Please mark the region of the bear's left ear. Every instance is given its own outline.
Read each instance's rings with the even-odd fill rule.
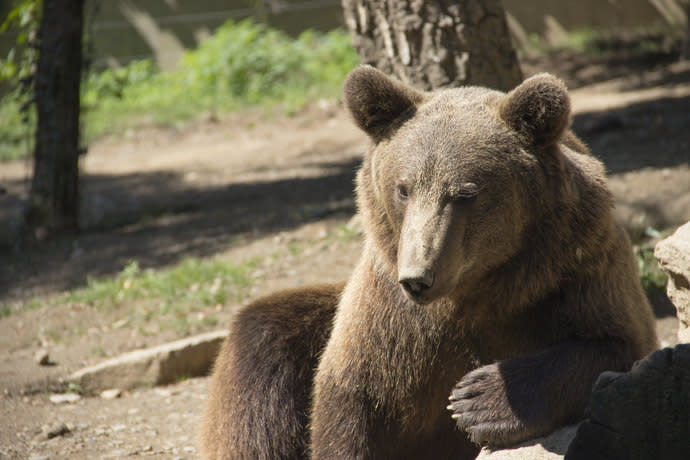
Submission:
[[[570,125],[570,101],[565,84],[559,79],[549,74],[543,73],[529,78],[506,95],[499,103],[499,116],[508,125],[537,146],[545,146],[555,143]]]
[[[355,123],[371,137],[375,142],[379,142],[386,134],[392,123],[405,113],[415,108],[425,100],[426,96],[422,93],[400,82],[387,77],[384,73],[369,66],[362,66],[351,71],[348,75],[343,85],[343,93],[345,105],[353,116]]]

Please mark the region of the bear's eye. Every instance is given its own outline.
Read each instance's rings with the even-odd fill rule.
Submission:
[[[477,196],[479,192],[479,187],[474,183],[470,182],[466,182],[452,189],[450,194],[453,199],[460,200],[473,198]]]
[[[399,199],[404,201],[408,199],[409,197],[409,193],[407,187],[404,185],[398,185],[397,188],[397,194]]]

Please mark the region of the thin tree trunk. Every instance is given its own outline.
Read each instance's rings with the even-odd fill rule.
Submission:
[[[681,60],[690,60],[690,0],[685,0],[683,5],[684,7],[686,18],[686,31],[682,47],[681,54]]]
[[[78,172],[79,140],[80,85],[82,58],[83,0],[44,0],[39,33],[39,55],[35,85],[37,120],[35,142],[33,179],[25,216],[26,227],[31,233],[30,238],[40,238],[55,233],[76,230],[78,225],[79,193],[79,176]]]
[[[362,63],[371,65],[423,90],[464,85],[480,85],[502,90],[511,89],[521,81],[522,77],[516,55],[512,45],[501,0],[471,0],[463,1],[435,0],[431,1],[415,0],[342,0],[345,19],[355,48],[359,53]]]

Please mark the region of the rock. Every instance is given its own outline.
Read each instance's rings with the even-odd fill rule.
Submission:
[[[690,343],[690,221],[676,230],[674,234],[656,244],[654,253],[662,270],[668,274],[667,295],[676,308],[679,321],[679,341],[683,343]]]
[[[100,395],[101,399],[110,400],[116,399],[120,397],[122,394],[122,390],[118,389],[110,389],[102,391]]]
[[[48,366],[56,364],[51,360],[49,352],[45,349],[40,349],[35,353],[34,357],[34,361],[38,364],[42,366]]]
[[[80,400],[81,396],[75,393],[65,393],[63,394],[52,394],[49,398],[50,401],[55,404],[72,404]]]
[[[124,318],[126,319],[121,319],[119,320],[114,322],[111,326],[112,329],[119,329],[124,327],[128,325],[128,319]]]
[[[547,436],[528,441],[512,448],[493,450],[487,448],[483,448],[476,460],[561,460],[574,436],[578,427],[574,425],[561,428]]]
[[[51,439],[71,433],[72,430],[64,423],[59,423],[43,427],[40,437],[43,439]]]
[[[630,371],[625,373],[605,372],[600,375],[595,384],[587,411],[587,419],[580,424],[575,437],[568,449],[565,460],[611,459],[651,459],[678,460],[690,458],[690,348],[690,344],[682,344],[675,347],[656,351],[640,362]]]
[[[68,377],[68,381],[75,383],[85,392],[89,394],[96,394],[105,390],[115,388],[126,390],[141,386],[163,385],[175,382],[185,376],[189,377],[206,375],[209,371],[222,342],[227,335],[227,331],[216,331],[180,340],[148,349],[134,351],[78,371]]]

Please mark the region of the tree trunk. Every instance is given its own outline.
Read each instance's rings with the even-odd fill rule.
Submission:
[[[690,0],[686,0],[682,3],[684,8],[686,17],[686,30],[684,39],[681,51],[681,60],[690,60]]]
[[[362,63],[371,65],[405,82],[423,90],[464,85],[480,85],[502,90],[510,90],[521,81],[522,77],[516,55],[512,45],[503,9],[500,0],[474,0],[460,1],[438,0],[342,0],[345,19],[355,48],[359,53]]]
[[[80,86],[82,59],[83,0],[44,0],[39,33],[39,56],[35,84],[37,119],[35,142],[33,178],[25,218],[26,229],[30,232],[29,238],[40,238],[55,233],[76,230],[78,225],[79,191],[78,159],[79,155],[79,142]]]

